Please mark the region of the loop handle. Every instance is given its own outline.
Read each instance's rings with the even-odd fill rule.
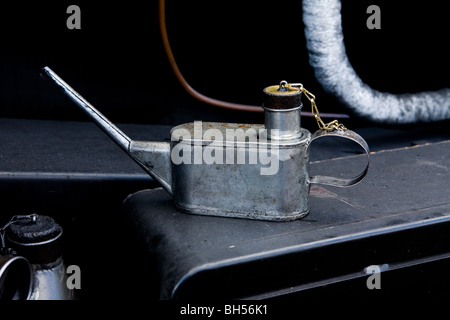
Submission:
[[[361,146],[364,150],[367,157],[367,164],[364,170],[360,174],[355,177],[350,179],[318,175],[310,177],[309,183],[329,185],[339,187],[347,187],[355,185],[360,182],[364,179],[368,171],[370,162],[370,151],[366,141],[362,137],[356,133],[352,131],[347,129],[348,130],[335,130],[331,131],[325,130],[318,130],[312,135],[310,143],[308,148],[314,140],[320,138],[330,136],[335,136],[340,137],[351,140],[355,142]]]

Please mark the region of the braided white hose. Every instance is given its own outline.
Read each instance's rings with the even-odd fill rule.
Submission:
[[[303,17],[307,48],[309,52],[309,61],[315,72],[315,76],[325,91],[337,97],[341,102],[360,116],[374,122],[394,124],[403,123],[429,122],[450,119],[450,88],[433,91],[410,94],[394,94],[378,91],[373,89],[363,82],[352,67],[346,54],[341,21],[341,0],[303,0]]]

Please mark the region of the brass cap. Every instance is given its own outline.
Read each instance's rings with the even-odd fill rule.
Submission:
[[[281,81],[279,85],[275,85],[267,87],[263,90],[264,94],[263,107],[271,109],[289,109],[300,108],[302,105],[301,98],[302,92],[300,88],[289,86],[286,81]]]

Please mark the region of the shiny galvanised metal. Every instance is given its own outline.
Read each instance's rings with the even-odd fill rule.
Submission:
[[[67,288],[67,275],[62,256],[62,243],[61,239],[63,231],[60,225],[56,223],[54,219],[48,216],[36,215],[36,220],[32,221],[20,221],[10,226],[7,231],[6,235],[8,246],[15,250],[19,254],[27,259],[32,267],[32,288],[28,298],[30,300],[70,300],[74,298],[74,291]]]
[[[48,68],[44,68],[45,73],[59,85],[101,128],[172,196],[176,207],[182,211],[195,214],[279,221],[294,220],[306,216],[309,211],[309,191],[311,182],[343,187],[356,184],[364,178],[368,169],[368,162],[364,171],[354,178],[349,179],[321,176],[310,177],[308,172],[309,162],[309,146],[314,139],[329,136],[337,136],[352,140],[362,146],[369,159],[369,149],[363,138],[350,130],[318,131],[312,134],[301,127],[300,115],[302,90],[284,82],[264,89],[265,124],[214,123],[197,121],[177,126],[171,130],[171,143],[157,142],[133,141],[109,121],[97,110]]]
[[[288,140],[295,139],[300,137],[302,133],[300,125],[300,112],[301,106],[293,109],[285,109],[279,110],[271,109],[264,107],[265,123],[266,127],[268,131],[268,138],[272,140]]]

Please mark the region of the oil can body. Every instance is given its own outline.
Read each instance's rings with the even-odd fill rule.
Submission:
[[[199,124],[191,123],[178,126],[171,130],[172,185],[175,206],[185,212],[196,214],[279,221],[296,220],[308,214],[309,177],[308,172],[310,132],[302,128],[301,138],[285,141],[272,141],[267,138],[267,131],[263,125],[216,123],[204,122]]]

